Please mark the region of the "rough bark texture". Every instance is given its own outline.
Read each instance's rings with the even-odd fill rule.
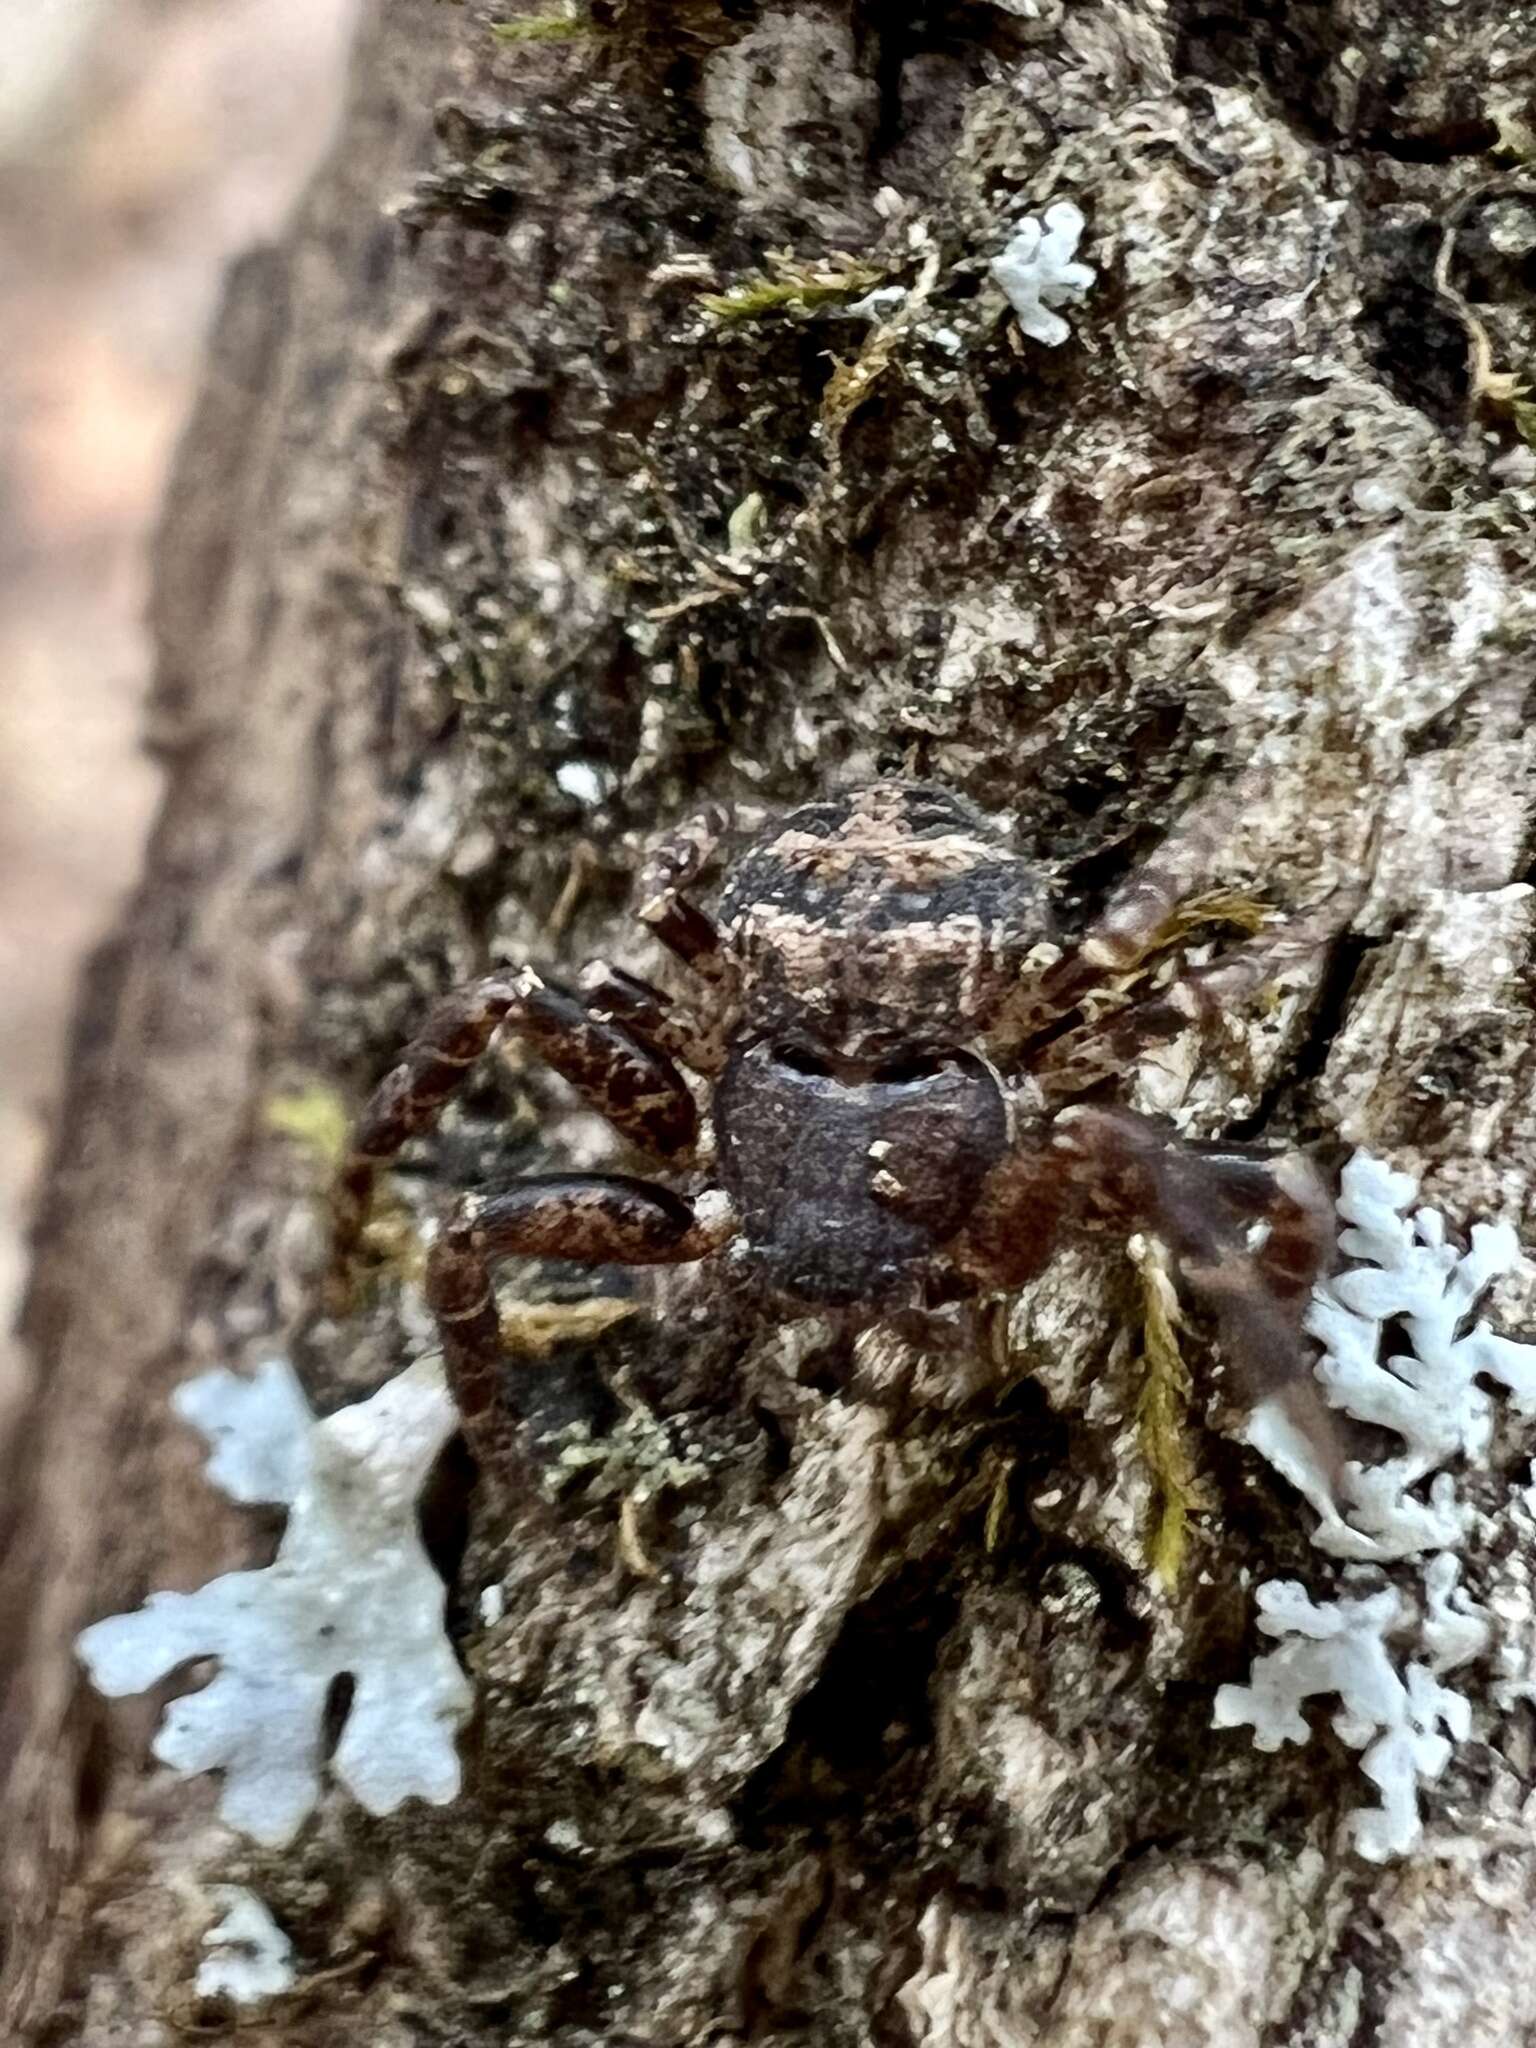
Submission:
[[[249,1882],[294,1939],[302,1983],[249,2037],[268,2043],[909,2043],[934,2048],[1524,2043],[1536,2028],[1536,1879],[1526,1727],[1488,1711],[1430,1802],[1430,1855],[1380,1872],[1351,1858],[1337,1824],[1355,1761],[1329,1738],[1272,1759],[1209,1724],[1214,1687],[1247,1670],[1252,1577],[1315,1570],[1295,1498],[1222,1437],[1204,1441],[1216,1507],[1180,1596],[1157,1594],[1143,1568],[1122,1262],[1067,1258],[959,1357],[876,1337],[849,1358],[817,1327],[745,1329],[684,1274],[645,1294],[650,1310],[521,1369],[521,1403],[550,1426],[584,1418],[612,1457],[580,1486],[493,1527],[450,1457],[426,1509],[479,1704],[460,1803],[370,1823],[337,1796],[281,1858],[231,1844],[210,1793],[144,1765],[151,1716],[95,1702],[67,1651],[78,1626],[159,1586],[195,1584],[272,1537],[204,1488],[166,1395],[191,1368],[292,1346],[322,1407],[368,1391],[422,1342],[398,1284],[347,1325],[317,1321],[316,1166],[265,1119],[273,1095],[320,1084],[356,1101],[433,992],[499,954],[657,966],[624,910],[638,840],[704,795],[774,805],[873,770],[913,769],[1012,812],[1075,916],[1186,809],[1235,792],[1220,878],[1294,905],[1369,873],[1354,933],[1280,1009],[1147,1067],[1139,1098],[1213,1132],[1361,1141],[1415,1171],[1447,1213],[1536,1219],[1529,906],[1534,776],[1530,660],[1536,494],[1519,401],[1495,377],[1529,362],[1536,218],[1517,162],[1536,65],[1536,15],[1505,4],[1224,9],[1182,4],[629,6],[572,39],[497,43],[483,9],[398,0],[363,33],[346,136],[288,241],[235,273],[161,540],[155,738],[173,774],[140,900],[90,979],[26,1328],[43,1370],[0,1486],[7,2039],[151,2045],[202,2018],[189,1987],[213,1881]],[[601,1138],[544,1076],[507,1064],[401,1178],[423,1212],[467,1180],[600,1153]],[[985,269],[1015,218],[1062,196],[1082,206],[1098,280],[1059,351],[1019,341]],[[696,306],[787,246],[803,261],[845,251],[908,291],[877,324],[827,303],[716,325]],[[663,1456],[671,1479],[633,1541],[617,1542],[618,1499]],[[612,1296],[623,1275],[541,1275],[527,1289]]]

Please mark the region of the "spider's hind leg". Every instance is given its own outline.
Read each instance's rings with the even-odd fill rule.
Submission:
[[[1062,1112],[1052,1126],[1052,1146],[1077,1182],[1077,1219],[1086,1229],[1148,1230],[1167,1244],[1190,1291],[1214,1316],[1225,1356],[1247,1406],[1274,1401],[1306,1437],[1331,1480],[1344,1462],[1343,1430],[1314,1378],[1315,1350],[1302,1324],[1314,1285],[1330,1271],[1336,1257],[1337,1216],[1334,1201],[1318,1168],[1299,1151],[1267,1152],[1257,1147],[1189,1144],[1130,1110],[1082,1105]]]
[[[1076,948],[1075,958],[1098,975],[1123,973],[1135,968],[1155,947],[1185,900],[1210,886],[1216,874],[1221,849],[1232,834],[1238,810],[1231,798],[1216,797],[1187,811],[1148,859],[1115,887]]]

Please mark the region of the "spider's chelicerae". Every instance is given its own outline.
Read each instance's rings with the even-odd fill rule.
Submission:
[[[1289,957],[1314,950],[1338,921],[1336,907],[1275,927],[1137,1001],[1091,1003],[1162,946],[1214,851],[1210,838],[1186,830],[1123,884],[1078,943],[1059,944],[1043,872],[1012,847],[1003,825],[943,788],[888,779],[795,810],[752,841],[729,868],[713,917],[691,895],[728,826],[719,812],[692,821],[652,854],[642,871],[639,916],[693,974],[694,992],[682,1000],[601,962],[567,992],[530,968],[496,972],[445,998],[366,1105],[336,1197],[338,1258],[355,1249],[377,1170],[436,1117],[498,1030],[513,1030],[634,1145],[669,1165],[679,1186],[617,1174],[546,1175],[459,1200],[432,1245],[426,1287],[470,1443],[493,1462],[504,1439],[497,1410],[503,1355],[491,1272],[509,1256],[646,1264],[736,1258],[784,1305],[870,1317],[1027,1282],[1071,1232],[1148,1230],[1169,1245],[1192,1292],[1213,1309],[1226,1352],[1248,1389],[1310,1408],[1301,1310],[1334,1245],[1333,1206],[1317,1170],[1297,1152],[1196,1144],[1097,1094],[1143,1050],[1251,995]]]

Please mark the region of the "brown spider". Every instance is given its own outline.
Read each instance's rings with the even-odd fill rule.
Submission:
[[[1316,1169],[1297,1152],[1192,1144],[1124,1106],[1070,1102],[1126,1068],[1140,1051],[1250,995],[1288,960],[1314,951],[1341,921],[1334,903],[1237,947],[1150,997],[1108,1008],[1084,1002],[1165,944],[1177,910],[1214,848],[1186,832],[1125,883],[1075,947],[1057,944],[1044,874],[1011,847],[1002,825],[943,788],[888,779],[795,810],[752,842],[729,869],[714,919],[687,894],[711,861],[727,821],[716,811],[691,822],[651,855],[642,872],[640,917],[696,974],[699,1000],[686,1003],[600,961],[567,993],[529,968],[492,973],[443,1000],[362,1113],[336,1199],[336,1253],[343,1269],[358,1244],[375,1175],[410,1136],[430,1126],[499,1029],[510,1027],[630,1141],[688,1174],[690,1193],[617,1173],[544,1175],[458,1201],[432,1245],[426,1287],[468,1439],[493,1471],[508,1455],[498,1398],[504,1357],[491,1269],[511,1255],[639,1264],[699,1261],[727,1246],[778,1301],[866,1318],[1029,1281],[1069,1232],[1150,1230],[1170,1247],[1193,1294],[1208,1305],[1249,1395],[1279,1394],[1317,1438],[1325,1431],[1311,1394],[1300,1314],[1333,1249],[1333,1204]],[[678,1063],[710,1083],[713,1171],[694,1094]]]

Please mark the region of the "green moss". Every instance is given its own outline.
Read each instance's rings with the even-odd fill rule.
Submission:
[[[1217,924],[1233,927],[1250,936],[1256,936],[1275,918],[1272,907],[1240,890],[1214,889],[1190,897],[1180,904],[1161,927],[1154,942],[1157,948],[1172,946],[1203,926]]]
[[[337,1091],[318,1082],[268,1099],[263,1117],[268,1128],[290,1138],[322,1168],[331,1173],[339,1169],[345,1155],[350,1120],[345,1102]]]
[[[1196,1472],[1188,1424],[1191,1384],[1178,1342],[1179,1310],[1162,1247],[1138,1238],[1131,1247],[1142,1291],[1143,1382],[1136,1413],[1140,1449],[1151,1475],[1153,1492],[1146,1541],[1147,1566],[1157,1581],[1169,1593],[1176,1590],[1187,1547],[1189,1517],[1209,1504]]]
[[[770,252],[765,269],[751,274],[724,292],[701,294],[696,304],[710,317],[721,324],[739,323],[772,314],[807,310],[870,290],[884,275],[877,267],[850,256],[837,254],[818,261],[802,262],[787,251]]]
[[[599,36],[601,32],[590,19],[576,11],[561,10],[545,14],[525,16],[492,24],[491,33],[499,41],[518,44],[567,41]]]

